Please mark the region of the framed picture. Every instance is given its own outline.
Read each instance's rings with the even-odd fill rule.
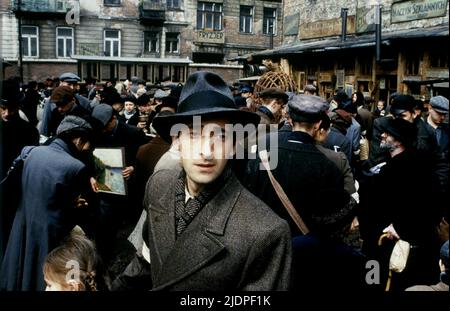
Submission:
[[[122,174],[122,171],[125,165],[124,156],[124,148],[96,148],[93,152],[94,157],[97,185],[98,183],[99,192],[102,192],[120,195],[127,195],[127,189],[125,180]]]

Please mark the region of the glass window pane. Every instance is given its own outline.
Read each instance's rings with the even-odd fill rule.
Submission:
[[[71,37],[72,35],[72,29],[68,28],[58,28],[57,31],[57,35],[60,36],[64,36]]]
[[[58,39],[58,44],[57,51],[58,55],[56,56],[60,57],[64,57],[65,56],[64,53],[64,40],[62,39]]]
[[[177,52],[178,50],[178,41],[173,41],[172,52]]]
[[[105,55],[107,56],[111,56],[111,41],[107,40],[105,42]]]
[[[213,29],[213,15],[210,13],[206,13],[206,17],[205,28],[211,29],[212,27]]]
[[[66,57],[70,57],[72,53],[72,39],[66,39]]]
[[[113,48],[114,48],[113,52],[113,56],[119,56],[119,43],[118,41],[114,41],[113,44]]]
[[[119,32],[115,30],[106,30],[105,33],[105,38],[119,38]]]
[[[28,38],[23,38],[22,41],[22,52],[24,56],[30,56],[29,53],[29,42]]]
[[[197,29],[201,29],[205,28],[203,26],[203,12],[199,11],[197,11]]]
[[[22,26],[22,34],[27,35],[37,35],[37,27],[31,26]]]
[[[37,38],[30,38],[31,50],[31,56],[37,56],[37,48],[38,50],[37,43]]]
[[[221,30],[221,17],[220,13],[216,13],[215,15],[214,22],[214,30]]]
[[[207,11],[212,11],[213,9],[213,4],[211,3],[205,3],[204,6],[204,10]]]

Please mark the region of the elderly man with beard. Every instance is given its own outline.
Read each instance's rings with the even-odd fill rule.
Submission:
[[[369,257],[374,257],[381,261],[381,269],[388,268],[388,257],[377,244],[378,239],[383,232],[387,234],[387,238],[391,240],[401,239],[411,243],[411,248],[406,270],[396,276],[392,282],[392,290],[402,290],[411,285],[432,283],[436,273],[436,263],[438,259],[434,251],[438,246],[439,241],[435,229],[439,222],[439,202],[435,201],[440,197],[435,194],[439,188],[437,179],[433,174],[432,163],[425,152],[419,151],[414,147],[417,136],[414,124],[403,119],[388,119],[382,128],[380,150],[389,152],[390,158],[380,171],[372,176],[370,182],[363,183],[360,192],[361,203],[360,210],[360,224],[363,241],[363,249]],[[413,193],[419,188],[425,195],[418,196]],[[393,247],[387,242],[388,254]],[[382,271],[382,277],[387,276],[387,271]]]

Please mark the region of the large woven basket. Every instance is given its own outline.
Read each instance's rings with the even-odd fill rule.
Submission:
[[[282,90],[286,92],[297,92],[297,88],[296,84],[294,80],[290,78],[290,76],[283,72],[276,72],[270,71],[261,76],[257,82],[254,89],[254,94],[258,95],[257,94],[262,91],[268,88],[277,88]]]

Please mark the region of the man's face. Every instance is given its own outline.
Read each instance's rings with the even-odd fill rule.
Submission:
[[[139,110],[141,114],[149,114],[151,110],[151,108],[150,104],[144,104],[146,105],[142,105],[138,106]]]
[[[64,115],[69,111],[71,110],[75,103],[75,101],[74,99],[68,103],[64,104],[60,104],[60,103],[57,104],[57,108],[58,112],[62,115]]]
[[[6,105],[0,105],[0,111],[2,119],[5,122],[7,122],[11,120],[17,116],[18,115],[19,107],[14,108],[5,106]]]
[[[129,113],[130,113],[135,109],[135,105],[134,103],[129,101],[125,101],[125,111]]]
[[[397,115],[396,114],[396,118],[400,118],[412,123],[414,122],[415,116],[416,116],[414,112],[407,111],[403,111],[405,112],[402,112]]]
[[[445,113],[440,113],[435,110],[431,108],[430,107],[429,114],[429,115],[431,119],[434,124],[439,125],[443,123],[445,119],[447,114]]]
[[[189,131],[182,131],[179,137],[179,146],[181,163],[186,173],[188,181],[192,182],[198,185],[205,185],[211,183],[221,175],[227,163],[228,159],[234,152],[232,136],[225,135],[225,124],[228,122],[224,120],[202,121],[201,126],[190,126]]]
[[[65,81],[61,81],[60,84],[60,86],[67,86],[74,90],[77,89],[77,83],[69,82]]]
[[[380,111],[384,109],[384,102],[380,101],[377,103],[377,107],[379,111],[380,109]]]
[[[380,149],[383,150],[390,152],[392,152],[398,148],[401,144],[401,143],[394,138],[394,137],[389,134],[385,132],[381,135],[381,138]]]
[[[283,100],[273,99],[270,104],[271,110],[273,114],[276,121],[279,122],[283,114],[283,110],[285,106]]]

